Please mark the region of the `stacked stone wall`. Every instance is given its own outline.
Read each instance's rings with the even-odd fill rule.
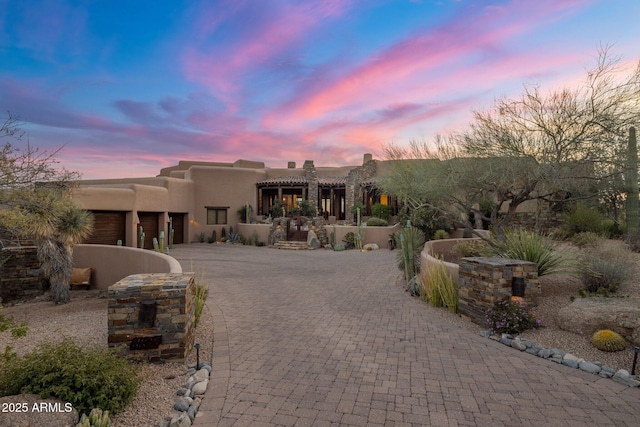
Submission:
[[[0,252],[0,297],[3,302],[7,302],[19,300],[27,300],[43,294],[48,286],[48,282],[44,277],[40,263],[37,257],[37,248],[34,246],[23,247],[13,247],[3,248]]]
[[[486,326],[486,316],[489,309],[493,308],[496,303],[508,299],[512,296],[512,280],[515,276],[524,278],[525,286],[524,303],[531,305],[535,305],[540,294],[537,267],[535,263],[525,261],[492,257],[485,258],[481,257],[463,258],[459,264],[458,294],[459,298],[459,313],[479,325]]]
[[[195,283],[193,273],[154,273],[131,275],[121,280],[109,288],[108,321],[108,342],[111,347],[125,344],[122,354],[134,358],[150,360],[158,359],[167,360],[183,360],[194,345],[194,315]],[[156,310],[155,319],[152,325],[142,323],[140,317],[142,303],[151,304],[155,303]],[[156,348],[140,349],[130,349],[134,339],[155,339],[160,341]]]

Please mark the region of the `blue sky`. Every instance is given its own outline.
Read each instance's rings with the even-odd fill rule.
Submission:
[[[58,157],[66,168],[82,172],[84,178],[151,176],[180,160],[216,161],[261,160],[271,167],[286,167],[286,162],[310,159],[323,166],[361,163],[363,153],[381,154],[383,145],[425,140],[463,128],[470,122],[472,111],[488,108],[498,96],[518,96],[524,83],[538,83],[547,88],[576,84],[594,63],[599,45],[606,44],[631,67],[640,59],[640,3],[636,0],[439,1],[421,0],[330,0],[120,1],[0,0],[0,112],[9,111],[22,120],[31,145],[49,150],[65,145]]]

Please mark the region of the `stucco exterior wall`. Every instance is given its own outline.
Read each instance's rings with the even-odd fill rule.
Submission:
[[[248,202],[255,211],[257,204],[257,193],[256,182],[266,179],[266,172],[262,169],[238,168],[207,166],[194,166],[189,169],[187,176],[194,184],[194,206],[190,220],[190,233],[188,237],[188,242],[197,242],[202,231],[208,236],[215,229],[219,237],[223,226],[228,232],[231,225],[236,229],[239,221],[237,211]],[[213,225],[207,224],[207,207],[214,207],[227,208],[227,224]]]
[[[74,267],[81,268],[91,267],[93,269],[92,276],[92,288],[105,289],[131,274],[152,273],[182,273],[182,269],[178,261],[170,256],[153,251],[129,247],[106,245],[88,245],[80,244],[74,246],[73,256]]]

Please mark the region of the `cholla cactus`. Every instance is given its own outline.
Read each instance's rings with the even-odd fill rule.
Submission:
[[[109,411],[103,411],[97,408],[91,410],[89,417],[83,413],[80,422],[75,427],[111,427],[111,422],[109,414]]]

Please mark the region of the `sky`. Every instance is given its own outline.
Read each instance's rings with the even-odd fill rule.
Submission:
[[[316,166],[359,165],[365,152],[381,159],[384,146],[406,144],[413,140],[425,141],[467,127],[475,110],[487,110],[498,98],[519,96],[525,84],[538,84],[548,89],[577,83],[595,63],[599,46],[606,45],[628,65],[640,60],[640,0],[359,0],[93,0],[0,0],[0,119],[9,112],[20,119],[30,145],[47,151],[61,148],[57,157],[63,167],[81,173],[84,179],[153,176],[182,160],[230,162],[240,159],[263,161],[270,167],[286,167],[288,161],[314,160]]]

